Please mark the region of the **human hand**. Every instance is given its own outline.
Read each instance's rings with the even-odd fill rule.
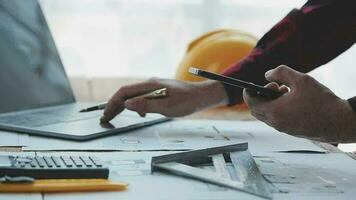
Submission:
[[[158,79],[154,78],[145,82],[124,86],[117,91],[109,101],[100,122],[108,122],[125,109],[136,111],[142,118],[147,113],[159,113],[169,117],[178,117],[188,115],[192,113],[209,107],[222,105],[227,103],[227,96],[221,83],[213,81],[195,82],[197,83],[179,81],[170,79]],[[161,99],[147,99],[139,95],[142,95],[161,88],[167,88],[168,96]]]
[[[280,66],[265,73],[266,80],[272,82],[264,86],[271,89],[278,90],[284,93],[281,97],[273,100],[263,99],[255,96],[251,93],[245,90],[243,93],[244,100],[248,105],[253,116],[278,130],[295,136],[308,138],[325,142],[352,142],[356,141],[356,116],[348,102],[338,97],[329,89],[315,80],[310,76],[296,71],[286,66]]]

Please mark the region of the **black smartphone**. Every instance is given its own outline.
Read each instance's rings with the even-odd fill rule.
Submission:
[[[189,73],[209,79],[219,81],[224,83],[227,84],[241,88],[245,88],[251,91],[256,93],[256,95],[268,98],[277,98],[284,94],[281,92],[266,88],[260,85],[233,78],[222,75],[217,74],[203,70],[194,67],[190,67],[189,69]]]

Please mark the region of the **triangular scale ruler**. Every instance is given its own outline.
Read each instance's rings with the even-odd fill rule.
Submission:
[[[152,172],[161,170],[182,176],[229,188],[252,194],[258,196],[268,199],[273,199],[269,190],[269,184],[262,176],[252,156],[248,150],[247,142],[238,144],[224,146],[204,149],[185,152],[152,157]],[[211,163],[215,166],[215,171],[207,170],[195,166],[208,164]]]

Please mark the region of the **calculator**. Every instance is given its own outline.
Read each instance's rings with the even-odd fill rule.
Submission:
[[[97,158],[93,156],[24,156],[16,156],[0,155],[0,177],[21,177],[19,176],[30,177],[36,179],[90,179],[103,178],[107,179],[109,174],[109,169],[103,165],[102,161]]]

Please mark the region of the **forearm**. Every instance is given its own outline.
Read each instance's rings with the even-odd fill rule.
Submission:
[[[352,143],[356,142],[356,96],[345,101],[345,110],[344,119],[342,119],[343,124],[340,125],[340,130],[341,135],[339,137],[339,141],[337,142],[344,143]]]
[[[226,91],[223,86],[223,84],[217,81],[213,81],[209,80],[208,81],[198,82],[199,83],[194,83],[196,87],[195,86],[194,94],[197,98],[198,102],[196,107],[197,111],[213,107],[216,107],[226,105],[228,102],[228,97]]]
[[[335,130],[335,135],[337,135],[337,138],[333,141],[330,142],[339,143],[355,143],[356,141],[356,114],[353,107],[352,106],[349,101],[343,100],[341,100],[341,104],[343,102],[344,106],[336,113],[337,117],[334,124],[330,124],[331,128],[334,126],[337,126],[333,129]]]

